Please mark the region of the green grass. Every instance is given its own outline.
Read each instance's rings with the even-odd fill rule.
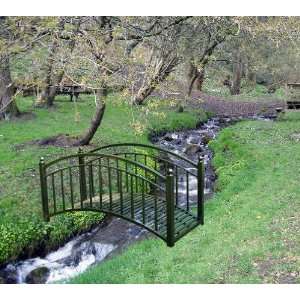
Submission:
[[[241,86],[241,90],[239,95],[231,95],[228,87],[224,86],[221,79],[217,80],[213,78],[207,78],[204,82],[203,88],[203,92],[213,96],[221,97],[223,99],[239,101],[252,101],[263,100],[286,99],[286,91],[282,88],[277,89],[274,93],[268,93],[268,89],[264,86],[259,84],[251,85],[246,81],[242,80]]]
[[[0,123],[0,258],[0,264],[13,260],[24,254],[27,256],[39,249],[53,249],[78,232],[85,230],[102,221],[103,215],[96,213],[89,213],[79,212],[66,214],[55,217],[47,224],[42,221],[38,165],[39,160],[42,155],[46,162],[62,155],[66,155],[77,151],[77,149],[66,149],[55,147],[40,147],[32,145],[19,146],[29,141],[66,133],[76,136],[82,133],[89,125],[94,109],[94,102],[93,97],[86,96],[76,104],[70,103],[68,97],[57,97],[56,108],[51,110],[34,108],[33,104],[34,98],[18,98],[18,104],[23,112],[33,112],[36,117],[29,120],[20,120]],[[119,95],[110,95],[102,126],[97,132],[92,142],[94,146],[98,146],[110,143],[121,142],[136,142],[149,143],[148,137],[149,131],[171,130],[188,127],[195,127],[198,121],[205,118],[205,113],[177,113],[173,110],[166,110],[166,101],[146,114],[147,106],[141,109],[127,106]]]
[[[169,248],[159,239],[151,238],[131,246],[121,254],[94,267],[70,281],[72,283],[255,283],[300,282],[300,258],[299,254],[300,236],[300,187],[300,141],[292,137],[295,133],[300,135],[300,114],[296,112],[288,114],[279,121],[274,122],[260,121],[244,121],[223,130],[215,141],[211,142],[211,146],[215,153],[214,163],[218,176],[217,191],[213,199],[205,204],[205,226],[200,226],[176,243],[175,247]]]

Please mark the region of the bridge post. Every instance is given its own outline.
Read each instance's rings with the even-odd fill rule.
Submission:
[[[44,158],[42,156],[40,159],[39,167],[40,175],[41,193],[42,202],[43,216],[45,222],[49,222],[50,218],[49,217],[48,196],[47,185],[47,180],[45,166]]]
[[[167,220],[167,246],[172,247],[174,246],[175,242],[174,240],[175,236],[175,232],[174,211],[174,205],[175,207],[174,198],[174,179],[173,170],[169,168],[166,178],[166,210]]]
[[[197,190],[198,195],[197,204],[197,218],[200,224],[203,225],[204,223],[204,196],[205,176],[205,172],[204,159],[200,157],[199,158],[197,166],[197,179],[198,183]]]
[[[79,177],[80,193],[81,207],[82,205],[82,201],[86,200],[87,198],[86,182],[85,169],[85,164],[84,160],[83,151],[81,147],[78,149],[78,153],[79,171]]]

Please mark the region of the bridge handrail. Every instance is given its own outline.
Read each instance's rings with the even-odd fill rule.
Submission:
[[[189,159],[173,152],[169,150],[163,149],[159,147],[153,145],[149,145],[137,143],[114,143],[116,144],[112,144],[99,147],[90,151],[89,153],[93,153],[97,151],[101,151],[101,150],[115,147],[130,146],[140,147],[144,148],[148,148],[158,150],[158,151],[167,153],[176,157],[180,159],[185,161],[190,164],[196,168],[197,168],[197,163],[196,163]]]
[[[136,161],[125,158],[119,156],[102,153],[92,153],[89,152],[85,153],[79,153],[61,157],[57,159],[47,163],[45,163],[45,169],[46,169],[60,161],[61,161],[73,158],[84,157],[96,157],[101,158],[99,157],[109,158],[126,162],[139,167],[149,172],[163,180],[166,180],[166,177],[160,173]]]
[[[121,169],[113,166],[109,166],[104,165],[100,166],[103,168],[110,169],[114,170],[119,171],[137,178],[139,178],[164,192],[166,190],[161,186],[159,185],[155,182],[151,180],[150,180],[142,175],[134,173],[125,169]],[[74,165],[57,169],[45,175],[45,177],[49,177],[55,174],[68,169],[71,168],[77,168],[81,166],[77,164]],[[92,162],[87,162],[86,166],[87,165],[92,165],[93,160]]]
[[[182,169],[191,175],[197,177],[197,175],[190,171],[186,168],[172,161],[162,158],[158,156],[148,154],[144,153],[136,152],[114,152],[113,155],[117,155],[121,154],[128,155],[137,155],[149,157],[155,159],[159,159],[161,161],[171,164],[171,165],[176,167],[180,169]]]

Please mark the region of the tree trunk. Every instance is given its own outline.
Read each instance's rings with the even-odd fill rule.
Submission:
[[[74,146],[80,146],[89,145],[90,142],[94,136],[97,130],[101,124],[104,114],[106,108],[105,99],[107,95],[107,87],[105,87],[97,91],[97,97],[99,98],[97,102],[96,110],[94,116],[91,121],[90,127],[88,129],[74,144]]]
[[[58,46],[57,41],[54,41],[51,46],[49,50],[49,55],[47,59],[46,68],[45,66],[46,73],[46,77],[45,79],[43,88],[39,98],[37,99],[36,106],[41,107],[49,107],[53,106],[54,99],[56,94],[56,87],[52,85],[52,77],[54,58]]]
[[[203,67],[198,73],[198,75],[196,81],[196,87],[198,91],[202,91],[203,83],[204,82],[205,70]]]
[[[236,95],[240,94],[241,83],[242,73],[242,64],[241,55],[239,50],[237,50],[235,62],[233,68],[233,78],[231,90],[230,89],[231,95]]]
[[[57,78],[53,78],[53,67],[56,55],[59,48],[59,44],[57,38],[57,37],[52,36],[53,41],[50,45],[48,50],[49,52],[45,68],[46,76],[42,92],[36,102],[36,106],[42,107],[44,106],[49,107],[53,106],[56,94],[56,85],[60,84],[64,74],[64,71],[59,72],[59,74],[55,77]],[[58,29],[61,33],[65,26],[65,21],[64,17],[61,17],[58,25]],[[71,51],[73,51],[75,44],[72,40],[71,47]]]
[[[12,117],[16,117],[21,114],[20,113],[18,108],[15,102],[13,97],[14,95],[14,88],[10,73],[9,58],[8,56],[0,56],[0,111],[0,120],[3,119],[8,120],[12,118]]]
[[[133,100],[133,104],[140,105],[142,105],[147,97],[154,91],[157,86],[167,78],[170,73],[174,70],[177,65],[179,61],[177,57],[167,55],[163,56],[162,56],[160,60],[156,62],[156,64],[154,67],[154,72],[149,74],[145,74],[149,76],[150,77],[145,80],[143,84],[138,91]]]
[[[147,97],[154,91],[155,87],[153,85],[149,84],[150,85],[146,85],[140,88],[137,94],[134,98],[134,99],[133,103],[137,105],[142,105]]]
[[[199,62],[199,66],[195,65],[194,61],[192,59],[190,62],[188,77],[189,79],[188,95],[190,98],[191,92],[192,94],[193,87],[195,84],[197,91],[202,91],[205,75],[205,68],[209,61],[212,51],[208,51],[205,56],[203,56]]]
[[[190,70],[188,76],[190,81],[188,91],[188,96],[190,96],[191,95],[194,84],[195,84],[198,91],[201,91],[203,85],[205,73],[205,69],[203,66],[199,71],[196,66],[191,63],[190,66]]]

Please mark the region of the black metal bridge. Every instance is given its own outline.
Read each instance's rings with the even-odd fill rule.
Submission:
[[[171,247],[183,236],[198,225],[204,223],[204,163],[201,159],[196,163],[173,152],[150,145],[127,143],[104,146],[85,153],[80,148],[77,154],[66,156],[47,163],[41,157],[40,164],[40,173],[43,214],[45,221],[49,221],[51,216],[70,211],[97,211],[107,213],[122,218],[139,225],[150,231],[162,239]],[[191,182],[196,183],[196,192],[189,187]]]

